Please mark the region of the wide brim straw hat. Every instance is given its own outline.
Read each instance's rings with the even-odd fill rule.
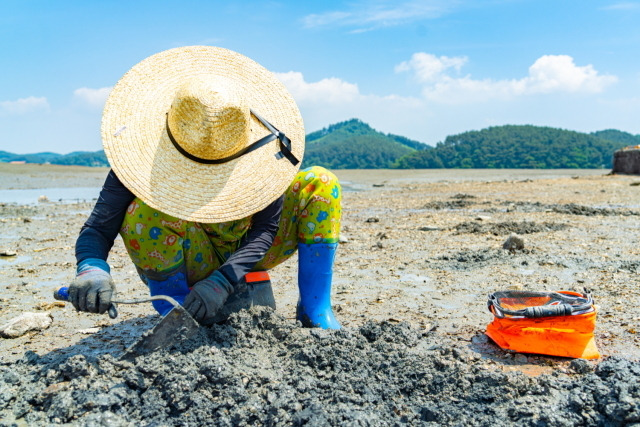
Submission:
[[[191,46],[172,49],[150,56],[133,67],[120,79],[111,92],[104,108],[101,131],[105,152],[113,171],[129,190],[150,206],[164,213],[181,219],[204,223],[219,223],[247,217],[261,210],[281,196],[295,177],[304,153],[304,125],[299,109],[288,91],[275,75],[256,62],[240,54],[223,48],[207,46]]]

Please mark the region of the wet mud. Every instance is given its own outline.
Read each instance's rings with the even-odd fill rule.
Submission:
[[[507,206],[507,210],[511,211],[526,212],[553,212],[562,214],[575,215],[594,216],[598,215],[603,216],[613,216],[617,215],[624,216],[636,216],[640,215],[640,211],[626,208],[619,208],[597,207],[586,206],[574,203],[562,204],[547,204],[539,202],[518,202],[504,201],[500,204]]]
[[[488,224],[476,221],[474,222],[464,222],[455,226],[454,229],[460,233],[490,233],[497,236],[506,235],[513,233],[518,234],[525,234],[538,233],[546,231],[553,231],[562,230],[568,227],[568,225],[549,222],[538,223],[529,221],[517,222],[512,222],[490,223]]]
[[[529,426],[624,425],[640,421],[640,364],[612,357],[597,365],[577,360],[562,370],[532,378],[521,372],[502,372],[468,348],[458,348],[430,333],[420,332],[407,323],[369,322],[354,330],[329,331],[302,329],[267,308],[256,308],[235,315],[227,322],[202,331],[198,337],[171,348],[140,357],[130,363],[108,355],[90,357],[80,354],[68,357],[27,353],[18,363],[0,368],[0,415],[6,426],[12,419],[22,419],[29,425],[60,423],[75,425],[393,425],[488,425],[496,423]]]

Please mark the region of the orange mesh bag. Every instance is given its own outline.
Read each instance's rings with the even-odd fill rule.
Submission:
[[[501,348],[518,352],[541,354],[573,358],[596,359],[600,357],[594,338],[595,321],[597,313],[590,292],[585,289],[585,294],[566,291],[555,292],[509,291],[496,292],[489,295],[488,308],[494,315],[494,319],[487,327],[486,334]]]

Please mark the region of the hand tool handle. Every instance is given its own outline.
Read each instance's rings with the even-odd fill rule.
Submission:
[[[568,304],[560,304],[556,305],[548,305],[528,307],[525,310],[525,317],[530,318],[536,318],[554,316],[570,316],[572,313],[572,306]]]
[[[54,291],[54,299],[62,301],[69,301],[69,292],[68,294],[69,287],[64,286]],[[110,318],[115,319],[118,315],[117,309],[114,303],[111,303],[109,307],[108,312]]]

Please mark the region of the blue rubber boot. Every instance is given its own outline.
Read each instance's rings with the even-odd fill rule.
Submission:
[[[149,289],[151,296],[162,295],[170,296],[182,305],[187,295],[190,291],[188,285],[184,266],[168,273],[146,272],[141,274]],[[159,314],[164,316],[173,308],[172,304],[166,301],[152,301],[152,305]]]
[[[332,268],[338,243],[329,244],[323,243],[308,244],[298,243],[298,285],[300,296],[297,306],[296,317],[305,327],[319,327],[325,329],[340,329],[341,327],[332,310],[330,297],[332,280]]]

